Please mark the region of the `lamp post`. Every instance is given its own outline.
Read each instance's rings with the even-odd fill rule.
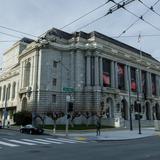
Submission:
[[[138,77],[139,77],[139,69],[136,70],[137,74],[137,83],[138,85],[136,86],[139,86],[139,87],[137,87],[137,102],[136,104],[138,109],[138,122],[139,134],[143,134],[141,132],[141,119],[140,121],[141,117],[140,111],[141,103],[139,99],[140,88],[139,89],[140,86],[140,80]]]
[[[3,122],[3,128],[5,128],[5,125],[8,114],[7,110],[7,106],[8,94],[8,87],[6,87],[5,100],[4,112],[3,113],[4,117]]]
[[[65,98],[65,107],[66,121],[65,131],[66,137],[68,136],[68,132],[69,118],[68,108],[68,104],[71,100],[71,96],[68,94],[67,94]],[[63,64],[62,61],[58,61],[55,63],[60,63],[63,68],[67,71],[67,78],[68,76],[67,80],[69,81],[69,75],[70,69]],[[68,87],[63,87],[63,91],[67,93],[70,93],[73,92],[73,88],[66,86]]]
[[[130,75],[129,77],[130,74],[129,73],[130,71],[128,67],[128,81],[129,85],[128,83],[129,89],[128,87],[129,93],[128,91],[129,101],[129,111],[130,125],[130,130],[132,131],[133,130],[132,119],[132,111],[131,98],[131,88],[130,84],[131,86],[130,81]]]

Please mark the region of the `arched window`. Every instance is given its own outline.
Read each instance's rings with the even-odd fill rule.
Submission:
[[[6,85],[4,85],[3,88],[3,102],[5,100],[6,92]]]
[[[25,65],[24,80],[24,87],[25,87],[29,86],[30,78],[30,74],[31,66],[30,62],[26,62],[28,63]]]
[[[14,82],[12,88],[12,99],[16,98],[15,97],[16,87],[16,82]]]

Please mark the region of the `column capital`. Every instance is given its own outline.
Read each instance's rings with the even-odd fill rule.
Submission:
[[[93,51],[93,56],[95,57],[99,57],[100,55],[100,51],[95,51],[97,50]]]
[[[86,56],[91,56],[91,50],[87,50],[85,56],[88,57]]]

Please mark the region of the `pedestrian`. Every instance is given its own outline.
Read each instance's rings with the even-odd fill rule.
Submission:
[[[101,125],[99,117],[97,120],[96,127],[97,131],[96,129],[97,136],[100,136],[100,133]]]

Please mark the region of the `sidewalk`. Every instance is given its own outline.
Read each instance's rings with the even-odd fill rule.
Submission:
[[[91,141],[89,140],[103,141],[107,140],[111,141],[124,140],[128,140],[132,139],[143,138],[158,135],[160,135],[160,131],[158,132],[155,131],[155,128],[142,128],[141,131],[142,134],[139,134],[139,132],[137,128],[132,131],[128,130],[130,129],[122,128],[111,128],[113,129],[107,128],[109,129],[103,129],[101,130],[101,134],[100,136],[96,136],[96,131],[95,129],[91,130],[80,130],[82,131],[76,130],[69,130],[68,133],[68,138],[74,139],[77,140],[84,140]],[[65,137],[66,136],[65,131],[57,131],[54,135],[52,130],[47,130],[45,129],[44,133],[55,136]],[[13,130],[18,131],[18,128],[13,126],[7,129],[9,130]]]
[[[120,130],[116,130],[102,131],[100,136],[96,136],[96,132],[91,131],[93,132],[88,131],[87,133],[77,133],[69,132],[69,136],[68,137],[73,139],[80,140],[86,140],[91,141],[89,140],[103,141],[107,140],[111,141],[124,140],[128,140],[133,139],[142,138],[158,135],[158,133],[157,131],[156,133],[154,128],[142,128],[142,134],[139,134],[139,133],[138,129],[136,129],[132,131],[124,129]],[[61,133],[60,133],[57,133],[56,136],[65,136],[64,132],[63,134]]]

